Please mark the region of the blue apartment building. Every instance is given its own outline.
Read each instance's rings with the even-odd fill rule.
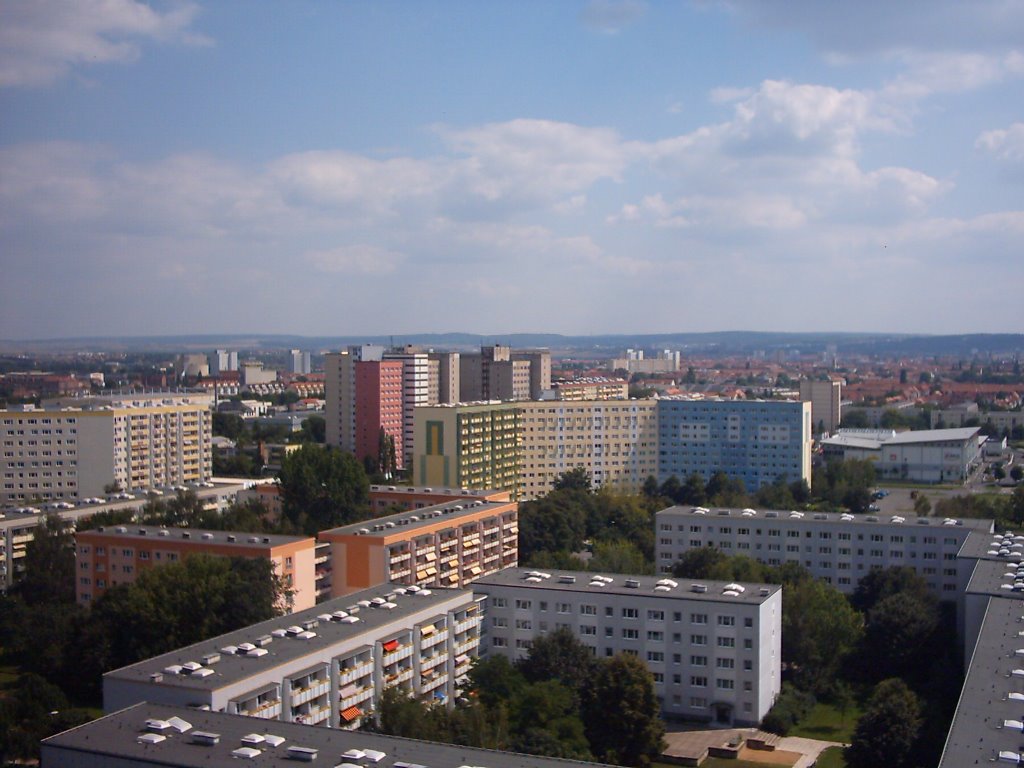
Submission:
[[[659,461],[659,481],[663,482],[673,475],[682,481],[695,472],[707,480],[718,470],[743,481],[748,491],[754,491],[773,482],[782,474],[791,482],[801,479],[811,482],[811,407],[809,402],[762,400],[732,400],[716,399],[692,400],[667,398],[658,401]]]

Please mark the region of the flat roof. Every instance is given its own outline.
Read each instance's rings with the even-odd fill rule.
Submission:
[[[125,538],[161,542],[186,542],[190,544],[215,545],[241,549],[264,548],[307,542],[311,545],[316,541],[312,537],[259,533],[246,533],[242,532],[127,524],[102,526],[95,529],[78,532],[75,536],[87,536],[92,539],[121,539]]]
[[[244,716],[148,703],[140,703],[43,740],[43,766],[54,766],[49,749],[68,749],[114,760],[130,760],[139,765],[178,766],[182,768],[237,768],[240,759],[231,752],[248,745],[241,740],[249,734],[278,736],[284,740],[275,747],[265,741],[250,746],[260,752],[244,763],[258,766],[298,764],[287,758],[289,747],[304,747],[318,752],[315,764],[336,765],[346,761],[356,764],[371,764],[381,768],[457,768],[461,766],[479,766],[489,768],[567,768],[571,766],[595,766],[601,764],[512,753],[387,736],[361,731],[352,731],[253,718]],[[161,732],[166,738],[158,743],[140,743],[137,737],[148,732],[147,720],[167,721],[178,717],[183,733],[170,726]],[[384,756],[374,763],[342,755],[352,749],[375,750]],[[192,743],[197,733],[216,735],[218,743],[207,745]]]
[[[435,525],[446,520],[455,524],[462,518],[472,515],[485,514],[489,512],[509,511],[508,506],[515,507],[516,503],[509,501],[487,501],[470,497],[464,501],[450,501],[414,510],[408,510],[351,524],[320,532],[320,535],[389,535],[406,530],[412,530]]]
[[[919,517],[912,514],[905,515],[861,514],[830,512],[798,512],[783,510],[764,510],[728,508],[708,508],[678,505],[658,511],[655,516],[664,515],[681,516],[721,522],[729,521],[754,523],[772,520],[784,521],[788,523],[817,523],[848,524],[871,526],[898,526],[902,528],[923,529],[927,527],[946,531],[968,529],[972,530],[991,531],[994,522],[990,519]]]
[[[979,433],[981,427],[963,427],[957,428],[926,430],[916,430],[904,432],[897,432],[895,436],[885,441],[886,444],[902,444],[924,442],[955,441],[965,441],[972,438]]]
[[[408,588],[393,584],[386,584],[326,601],[306,610],[268,620],[105,673],[105,677],[149,683],[150,676],[174,665],[180,666],[188,662],[201,663],[206,654],[220,654],[220,660],[209,666],[215,674],[205,676],[165,674],[160,685],[197,690],[214,690],[347,641],[375,633],[388,625],[425,611],[436,611],[443,605],[461,598],[468,604],[474,597],[469,589],[420,589],[416,592],[403,593]],[[271,637],[264,647],[268,654],[259,656],[222,653],[223,648],[248,643],[259,646],[257,639]],[[298,627],[311,620],[319,623],[310,630],[316,635],[307,639],[274,636],[274,631]],[[358,618],[358,622],[348,623],[330,619],[330,614],[341,610]],[[394,605],[392,609],[362,605],[378,597]]]
[[[760,604],[782,589],[781,585],[729,582],[656,576],[612,574],[607,575],[586,571],[567,571],[514,567],[475,579],[473,585],[475,589],[487,585],[590,594],[614,594],[635,598],[639,596],[674,599],[682,598],[702,601],[726,603]]]
[[[1024,750],[1021,721],[1024,717],[1024,639],[1021,635],[1024,619],[1024,602],[1017,593],[988,597],[988,604],[938,768],[957,768],[994,762],[1002,752],[1018,754]],[[998,565],[994,563],[979,563],[979,565]]]
[[[493,494],[505,494],[509,492],[499,489],[474,489],[443,487],[436,487],[401,485],[390,485],[376,484],[370,486],[370,493],[393,493],[413,495],[432,495],[476,497],[484,499]]]

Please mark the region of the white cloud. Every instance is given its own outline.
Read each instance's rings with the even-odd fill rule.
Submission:
[[[176,3],[163,13],[137,0],[5,0],[3,12],[3,22],[0,26],[0,86],[41,86],[50,84],[80,65],[134,61],[140,54],[140,43],[145,40],[182,42],[188,44],[209,44],[207,39],[190,31],[189,27],[197,15],[198,6],[189,2]]]
[[[581,12],[580,17],[583,23],[590,28],[608,34],[616,34],[626,27],[638,21],[647,11],[647,3],[642,0],[589,0]]]
[[[881,89],[880,97],[898,103],[911,103],[937,93],[952,93],[975,90],[1001,81],[1005,79],[1024,75],[1024,56],[1016,50],[1001,54],[944,51],[940,52],[915,52],[901,53],[898,58],[906,70]]]
[[[465,157],[459,171],[472,193],[492,201],[506,198],[548,200],[580,192],[601,178],[620,179],[629,161],[628,146],[623,144],[615,131],[605,128],[588,128],[567,123],[542,120],[519,119],[511,121],[458,130],[438,127],[438,132],[456,154]]]
[[[400,253],[376,246],[365,244],[354,244],[323,250],[312,251],[306,254],[306,259],[318,272],[366,275],[385,275],[393,273],[405,258]]]
[[[995,129],[982,133],[976,141],[975,146],[988,152],[1000,159],[1013,163],[1019,163],[1024,162],[1024,122],[1013,123],[1008,129]]]

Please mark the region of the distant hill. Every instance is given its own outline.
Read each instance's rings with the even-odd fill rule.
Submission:
[[[600,357],[612,357],[627,348],[679,349],[685,353],[715,356],[751,354],[755,352],[784,350],[812,354],[824,351],[828,344],[835,345],[838,353],[874,356],[923,356],[1024,355],[1024,334],[985,334],[933,335],[849,333],[838,332],[790,333],[743,331],[724,331],[705,333],[615,334],[584,336],[520,333],[501,334],[439,333],[356,336],[305,336],[274,334],[220,334],[132,337],[93,337],[20,341],[0,339],[0,354],[73,352],[208,351],[218,348],[242,349],[255,351],[297,348],[316,352],[341,349],[351,344],[409,344],[438,349],[469,350],[484,344],[507,344],[518,348],[545,347],[562,354],[572,352]]]

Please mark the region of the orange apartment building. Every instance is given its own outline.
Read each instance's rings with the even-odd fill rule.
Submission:
[[[478,577],[518,564],[518,504],[509,500],[506,492],[490,492],[505,496],[502,500],[486,500],[455,490],[450,492],[455,498],[418,509],[405,511],[321,532],[318,536],[320,543],[330,543],[332,570],[332,596],[337,597],[388,582],[425,587],[461,588]],[[432,489],[414,489],[404,493],[414,499],[417,491],[422,492],[421,502],[429,501]],[[395,495],[403,494],[395,487]]]
[[[286,589],[292,591],[292,599],[287,608],[293,612],[313,607],[316,602],[314,555],[315,539],[276,535],[264,535],[149,526],[107,526],[76,533],[76,599],[79,604],[87,605],[114,585],[132,583],[144,569],[178,561],[195,553],[232,557],[267,558],[271,560]]]

